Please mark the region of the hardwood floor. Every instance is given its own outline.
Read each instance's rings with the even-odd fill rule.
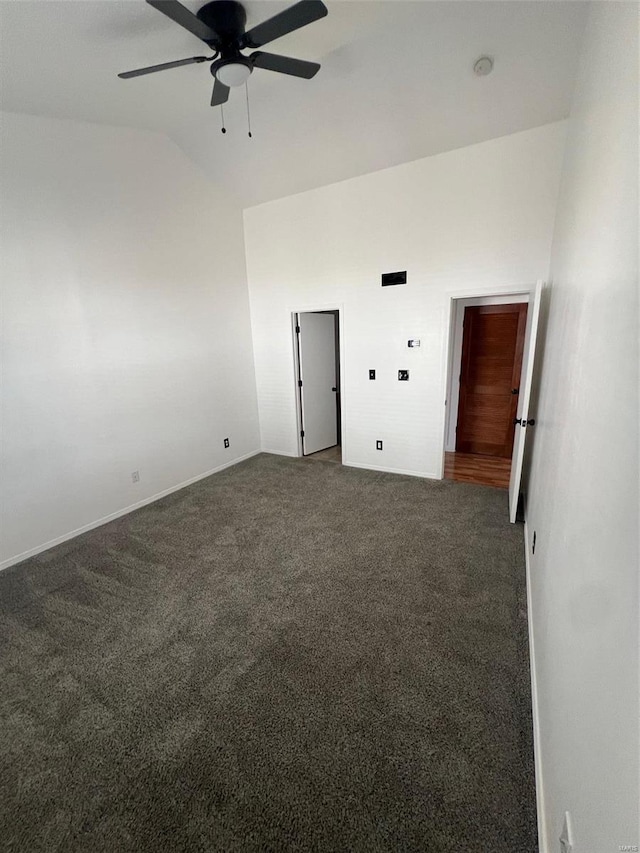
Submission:
[[[511,459],[457,452],[455,453],[445,453],[445,478],[458,481],[491,486],[501,488],[508,488],[511,465]],[[314,461],[327,461],[341,464],[341,445],[336,446],[310,455],[304,458]]]
[[[500,488],[508,488],[511,468],[511,459],[457,452],[445,452],[445,478],[463,482],[492,486]]]

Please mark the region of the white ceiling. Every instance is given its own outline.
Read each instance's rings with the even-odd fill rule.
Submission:
[[[6,110],[164,131],[212,178],[249,205],[564,118],[568,112],[586,9],[584,2],[510,2],[428,2],[327,0],[329,16],[264,48],[268,51],[321,61],[322,69],[311,82],[256,69],[249,82],[253,139],[248,139],[244,89],[233,90],[225,112],[227,134],[220,133],[220,109],[208,106],[213,82],[207,64],[198,64],[124,81],[115,76],[121,71],[207,53],[207,46],[141,0],[1,0],[2,64],[2,107]],[[291,3],[256,0],[246,3],[248,27],[275,14]],[[491,76],[479,79],[472,74],[473,60],[486,53],[495,58],[495,70]],[[187,1],[183,4],[195,12],[202,3]]]

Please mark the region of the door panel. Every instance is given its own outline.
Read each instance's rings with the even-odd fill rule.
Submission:
[[[507,458],[511,456],[514,437],[514,421],[517,405],[517,391],[520,379],[527,310],[527,303],[468,307],[465,310],[456,445],[456,451],[489,455]]]
[[[335,320],[333,314],[309,313],[300,313],[298,323],[300,330],[298,338],[299,342],[302,418],[303,438],[303,454],[308,455],[337,444],[336,364]]]
[[[539,282],[536,287],[529,324],[527,347],[524,353],[517,415],[526,426],[517,425],[512,457],[509,491],[510,522],[516,522],[517,511],[523,467],[526,436],[531,426],[528,422],[533,418],[533,413],[529,409],[534,371],[534,362],[536,351],[543,283]]]

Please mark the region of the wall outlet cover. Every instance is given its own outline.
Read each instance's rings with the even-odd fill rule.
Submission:
[[[229,440],[230,439],[226,438],[224,440],[224,448],[229,448],[230,444]]]
[[[408,381],[409,379],[409,371],[407,370],[399,370],[398,373],[398,380],[401,381]]]
[[[377,440],[376,443],[376,449],[379,450],[383,450],[383,441],[381,440]]]
[[[131,473],[131,479],[133,483],[135,483],[139,482],[140,478],[140,476],[139,471],[135,471]]]
[[[375,380],[376,378],[376,373],[375,369],[370,369],[369,372],[369,379],[371,380]]]

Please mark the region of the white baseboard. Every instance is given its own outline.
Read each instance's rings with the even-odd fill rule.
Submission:
[[[443,478],[435,474],[419,472],[409,470],[384,467],[370,464],[354,463],[343,460],[342,464],[348,467],[352,467],[367,470],[379,471],[379,472],[396,474],[421,478],[439,480]]]
[[[12,557],[0,562],[0,570],[7,568],[84,533],[96,528],[154,502],[166,496],[254,456],[259,454],[261,450],[256,450],[232,460],[153,495],[138,502],[80,527]]]
[[[534,643],[532,609],[531,576],[531,569],[527,520],[525,514],[524,530],[527,602],[527,613],[532,705],[535,778],[539,853],[549,853],[547,844],[546,825],[544,807],[542,769],[540,747],[540,726]]]
[[[367,464],[347,462],[343,456],[342,463],[343,466],[389,473],[428,479],[440,480],[443,478],[435,474],[418,472],[410,470],[385,467]],[[271,450],[263,447],[262,452],[268,454],[283,456],[291,458],[297,458],[304,459],[304,456],[298,456],[298,454],[281,451]]]

